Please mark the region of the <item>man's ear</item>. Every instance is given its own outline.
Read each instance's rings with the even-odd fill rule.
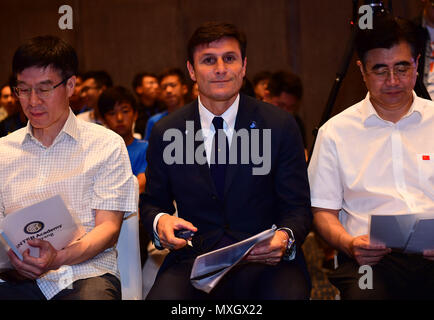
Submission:
[[[184,96],[188,93],[188,89],[187,85],[183,84],[182,87],[182,95]]]
[[[245,57],[243,63],[243,77],[244,77],[246,73],[247,61],[247,57]]]
[[[190,62],[191,61],[187,61],[187,68],[189,72],[190,78],[193,79],[191,80],[195,82],[197,81],[195,75],[194,67],[193,66]]]
[[[140,96],[141,94],[142,96],[143,91],[143,87],[141,86],[137,86],[135,89],[136,94]]]
[[[71,97],[73,95],[76,83],[76,76],[74,75],[68,79],[66,83],[67,93],[68,97]]]
[[[262,101],[269,103],[271,103],[272,99],[270,91],[267,89],[265,89],[264,92],[264,100]]]
[[[364,81],[366,81],[365,78],[365,72],[363,64],[361,60],[357,60],[357,62],[356,62],[360,70]]]
[[[103,85],[98,89],[99,94],[103,94],[101,93],[104,92],[107,88],[107,86]]]

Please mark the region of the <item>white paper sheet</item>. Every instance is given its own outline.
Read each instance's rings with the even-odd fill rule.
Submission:
[[[428,213],[423,214],[384,215],[374,215],[370,216],[369,229],[370,227],[369,235],[370,243],[375,244],[384,244],[387,248],[397,249],[406,253],[422,253],[424,249],[434,248],[434,214]]]
[[[26,249],[30,248],[30,256],[39,257],[39,248],[30,247],[26,241],[36,238],[49,241],[56,250],[61,250],[70,243],[83,235],[85,231],[79,222],[70,214],[61,197],[58,195],[53,197],[6,215],[0,227],[0,234],[3,233],[10,247],[16,252],[18,256],[23,254]],[[2,250],[6,249],[2,246]]]
[[[434,249],[434,219],[419,219],[415,227],[414,231],[411,235],[405,250],[406,253],[422,253],[426,249]]]
[[[190,278],[191,282],[194,287],[207,293],[208,293],[214,288],[224,275],[228,272],[244,258],[253,248],[256,244],[270,238],[275,234],[276,226],[273,225],[271,229],[266,230],[254,236],[239,242],[202,255],[197,257],[194,262]]]

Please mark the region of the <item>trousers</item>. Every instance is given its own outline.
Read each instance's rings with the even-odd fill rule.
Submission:
[[[110,274],[103,274],[105,275],[75,281],[70,288],[66,288],[53,297],[52,300],[121,300],[121,285],[119,279]],[[9,281],[0,283],[0,300],[47,300],[39,288],[35,280],[24,280],[26,281],[14,282]]]

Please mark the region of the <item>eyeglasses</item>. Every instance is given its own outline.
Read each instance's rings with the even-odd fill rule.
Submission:
[[[55,85],[46,84],[42,84],[35,87],[36,88],[20,86],[16,87],[13,88],[15,93],[18,98],[23,99],[29,99],[33,90],[34,90],[36,95],[41,99],[45,99],[49,98],[54,90],[55,89],[66,82],[69,78],[65,78],[59,83]]]
[[[405,79],[411,75],[411,71],[412,71],[414,67],[410,65],[397,65],[399,66],[395,66],[392,70],[386,67],[378,69],[374,71],[366,72],[369,74],[373,76],[376,80],[380,81],[384,81],[390,77],[392,77],[391,76],[393,72],[393,75],[401,80]]]

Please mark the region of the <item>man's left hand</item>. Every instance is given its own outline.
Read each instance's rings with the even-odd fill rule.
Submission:
[[[288,236],[286,232],[281,230],[275,232],[273,237],[269,239],[257,244],[247,256],[246,260],[250,262],[255,262],[264,263],[268,265],[275,265],[280,262],[285,252],[288,240]]]
[[[28,248],[23,254],[23,262],[18,258],[12,250],[9,250],[8,253],[9,258],[12,264],[19,274],[27,278],[35,280],[48,271],[57,268],[53,266],[54,261],[57,255],[57,250],[47,241],[36,239],[32,240],[29,240],[28,243],[30,246],[39,248],[39,256],[38,258],[30,256]]]

